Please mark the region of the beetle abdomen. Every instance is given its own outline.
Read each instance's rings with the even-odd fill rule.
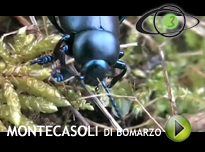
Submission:
[[[87,30],[95,30],[102,29],[106,31],[108,31],[116,35],[117,37],[119,34],[119,21],[118,16],[59,16],[59,18],[62,28],[67,32],[65,33],[70,34],[74,32],[77,33]]]
[[[91,30],[83,32],[82,32],[75,35],[75,40],[73,46],[73,54],[76,61],[78,63],[83,65],[89,61],[95,59],[101,59],[106,61],[111,65],[115,64],[118,58],[119,54],[119,41],[116,37],[116,36],[109,32],[102,30]]]

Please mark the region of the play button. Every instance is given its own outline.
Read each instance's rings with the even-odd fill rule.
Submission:
[[[182,132],[184,129],[184,128],[176,119],[175,121],[175,138],[176,138],[178,134]]]
[[[176,142],[180,142],[183,141],[188,138],[191,132],[191,126],[188,120],[182,116],[177,115],[172,117],[167,121],[165,128],[165,131],[168,138]]]

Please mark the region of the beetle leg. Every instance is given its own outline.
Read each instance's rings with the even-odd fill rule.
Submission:
[[[67,53],[69,51],[68,46],[68,45],[63,45],[60,49],[60,51],[59,58],[58,58],[60,62],[61,66],[65,66],[66,64],[65,59],[66,51]]]
[[[59,26],[59,25],[56,20],[55,16],[47,16],[50,21],[55,27],[57,29],[58,29],[59,32],[64,33],[66,32]]]
[[[119,53],[119,59],[121,59],[124,55],[124,51],[121,50]]]
[[[64,35],[59,41],[56,46],[55,45],[54,51],[53,53],[56,60],[59,59],[62,66],[66,65],[65,64],[65,55],[68,54],[66,55],[70,55],[72,54],[69,49],[69,45],[68,44],[70,44],[70,35]],[[63,45],[62,47],[60,46],[64,43],[67,45]]]
[[[123,71],[118,75],[113,77],[113,79],[112,79],[110,84],[108,86],[109,88],[113,87],[116,83],[117,82],[121,80],[121,79],[125,74],[127,70],[126,62],[125,64],[123,61],[119,60],[117,60],[116,64],[112,67],[120,69]]]
[[[36,63],[40,65],[46,64],[53,61],[53,57],[49,55],[44,56],[40,57],[36,60],[30,61],[32,62],[29,64],[33,65],[31,64],[36,64]]]
[[[51,75],[54,79],[54,80],[58,82],[63,81],[69,80],[69,78],[74,77],[72,78],[76,77],[74,71],[68,66],[61,66],[61,67],[52,71]]]
[[[51,75],[54,79],[55,81],[59,82],[64,80],[64,79],[63,75],[55,70],[53,71],[52,71]]]
[[[124,127],[125,129],[125,121],[124,121],[122,116],[119,110],[115,101],[114,102],[114,98],[110,95],[110,93],[109,89],[104,81],[101,81],[101,83],[105,90],[108,94],[108,96],[110,100],[110,101],[112,104],[117,114],[121,121],[123,129]]]
[[[119,16],[119,20],[120,24],[122,23],[127,16]]]

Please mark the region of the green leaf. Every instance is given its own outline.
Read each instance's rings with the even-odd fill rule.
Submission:
[[[132,71],[133,75],[135,75],[137,77],[146,78],[146,76],[145,72],[139,69],[135,69]]]
[[[130,111],[131,103],[129,100],[121,99],[115,99],[115,101],[117,105],[117,107],[118,107],[120,112],[122,116],[122,117],[126,116],[129,112]],[[117,113],[116,112],[114,107],[112,105],[112,111],[115,116],[118,117]]]
[[[1,121],[0,119],[0,132],[7,132],[7,129]]]
[[[134,92],[131,86],[128,82],[129,81],[123,80],[125,81],[120,82],[113,87],[112,89],[112,93],[116,95],[127,96],[133,96]],[[119,109],[119,110],[123,117],[127,115],[129,113],[131,106],[132,101],[128,100],[130,99],[124,98],[114,98],[117,106]],[[115,111],[113,106],[112,108],[112,112],[113,112],[116,117],[117,115]]]

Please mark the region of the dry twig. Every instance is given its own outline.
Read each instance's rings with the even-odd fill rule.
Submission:
[[[172,115],[177,115],[178,113],[177,114],[177,109],[176,105],[175,98],[172,92],[170,82],[169,84],[169,79],[168,74],[166,68],[164,55],[163,48],[171,39],[169,39],[165,41],[158,47],[160,58],[161,56],[161,62],[163,74],[164,78],[167,91],[169,100],[170,100],[171,107],[172,111]]]
[[[100,128],[112,130],[116,129],[114,128],[112,128],[98,123],[90,120],[88,119],[86,119],[89,124],[94,126],[98,126]]]
[[[155,123],[161,130],[165,132],[165,130],[161,126],[149,113],[144,107],[138,100],[136,97],[132,96],[123,96],[119,95],[109,94],[110,95],[117,98],[126,98],[133,101],[133,100],[139,104],[142,109],[146,112],[150,119],[152,119]],[[97,95],[88,96],[80,98],[79,99],[79,100],[82,99],[94,98],[95,96],[95,98],[109,95],[107,94],[101,94]]]
[[[144,38],[150,42],[150,44],[155,45],[153,44],[157,44],[156,43],[153,38],[149,35],[145,34],[141,34]],[[128,27],[133,30],[134,28],[135,30],[135,27],[132,23],[125,19],[123,22],[123,24],[127,26]],[[137,35],[137,30],[136,33]]]
[[[120,47],[121,49],[125,49],[125,48],[138,46],[138,43],[131,43],[127,44],[121,44]]]
[[[38,26],[37,22],[34,16],[29,16],[30,20],[31,20],[32,24]]]
[[[47,20],[46,16],[42,16],[43,23],[45,32],[46,32],[46,35],[48,35],[48,30],[46,20]]]
[[[86,87],[83,83],[82,84],[81,82],[82,86],[87,93],[91,95],[90,97],[92,98],[94,102],[103,113],[108,119],[110,121],[114,128],[120,131],[122,131],[122,129],[119,125],[107,110],[99,99],[94,95],[92,95],[92,94]]]
[[[12,16],[15,18],[23,25],[26,26],[30,26],[32,24],[26,20],[23,16]]]
[[[90,126],[89,125],[85,119],[80,113],[80,112],[75,109],[71,106],[70,108],[73,113],[78,120],[85,126],[88,127],[86,126]]]

